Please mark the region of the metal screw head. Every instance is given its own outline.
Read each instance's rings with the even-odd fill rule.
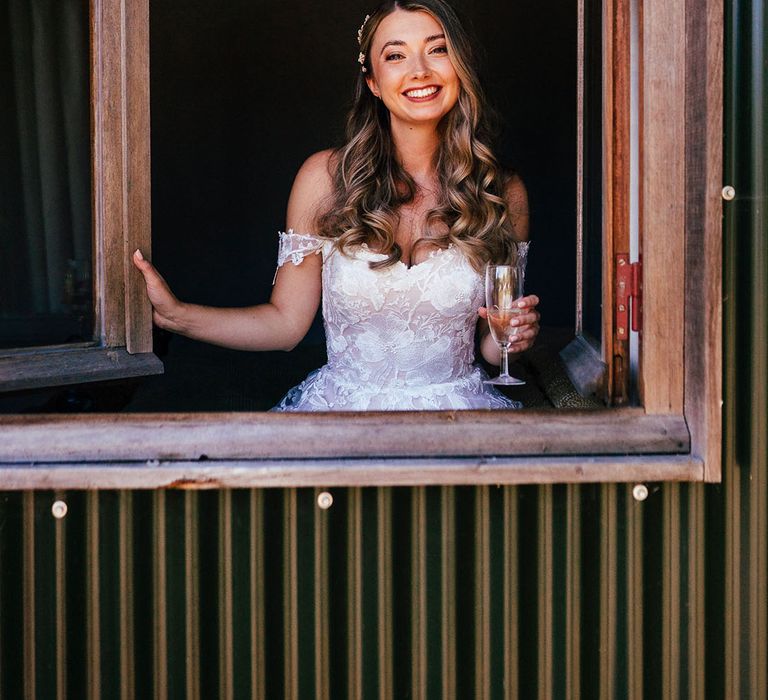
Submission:
[[[318,494],[317,501],[318,507],[324,510],[328,509],[332,506],[333,502],[333,497],[331,493],[327,492],[322,492]]]
[[[639,502],[646,500],[649,494],[648,487],[644,484],[639,484],[633,487],[632,493],[635,500]]]
[[[65,517],[67,513],[68,509],[67,505],[64,501],[58,500],[52,504],[51,510],[53,517],[57,519],[61,519]]]
[[[729,185],[722,188],[722,198],[727,201],[731,201],[735,198],[736,194],[736,189],[732,186]]]

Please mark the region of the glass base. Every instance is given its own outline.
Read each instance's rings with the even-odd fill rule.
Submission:
[[[484,380],[484,384],[500,385],[509,386],[525,385],[527,383],[525,381],[511,376],[499,376],[492,379]]]

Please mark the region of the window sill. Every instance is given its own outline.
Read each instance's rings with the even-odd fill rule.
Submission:
[[[129,354],[123,347],[109,348],[73,346],[57,346],[44,348],[34,348],[0,353],[0,392],[74,384],[159,374],[163,373],[163,365],[153,353]]]
[[[69,488],[90,485],[88,471],[113,475],[118,481],[107,479],[109,487],[185,483],[190,478],[194,484],[225,483],[272,484],[276,475],[287,474],[288,483],[400,483],[474,483],[479,479],[492,483],[517,483],[636,479],[639,466],[648,465],[652,479],[701,478],[700,463],[690,460],[690,439],[684,419],[675,415],[647,416],[640,408],[585,412],[502,412],[498,411],[281,414],[270,413],[42,415],[0,416],[0,464],[12,465],[4,483],[38,484],[41,489],[64,480]]]
[[[376,487],[390,486],[475,485],[679,481],[692,482],[704,480],[703,462],[688,455],[650,455],[619,457],[575,457],[383,459],[336,460],[271,460],[183,462],[19,464],[0,465],[0,482],[7,490],[50,489],[177,489],[343,487],[361,486]]]

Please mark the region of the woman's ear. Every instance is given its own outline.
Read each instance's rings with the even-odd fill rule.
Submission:
[[[368,87],[371,91],[377,98],[380,97],[380,92],[377,84],[375,78],[371,77],[366,77],[366,82]]]

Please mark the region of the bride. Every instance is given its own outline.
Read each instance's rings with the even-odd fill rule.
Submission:
[[[512,408],[520,406],[484,382],[486,373],[475,363],[476,347],[488,363],[499,364],[500,350],[489,334],[485,311],[483,269],[488,262],[513,261],[517,242],[527,240],[528,216],[525,188],[519,177],[504,175],[490,148],[482,94],[472,60],[470,41],[454,12],[443,0],[397,0],[383,3],[364,22],[358,33],[360,71],[344,147],[311,155],[298,172],[288,202],[286,232],[280,234],[277,271],[270,302],[249,308],[214,308],[179,302],[152,264],[137,250],[132,260],[144,276],[156,325],[198,340],[242,350],[291,350],[305,336],[322,299],[329,362],[291,390],[273,410],[290,411]],[[522,298],[511,353],[530,348],[538,332],[537,296]]]

